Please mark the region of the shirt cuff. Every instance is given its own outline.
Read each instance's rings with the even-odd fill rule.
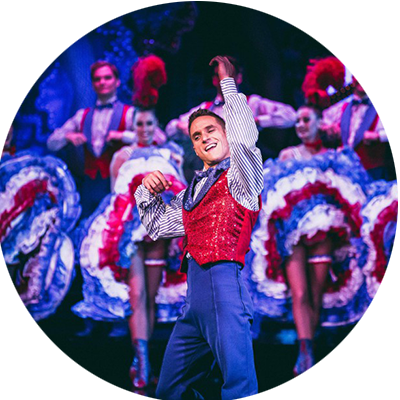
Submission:
[[[221,80],[220,83],[221,90],[224,97],[228,95],[235,94],[237,94],[238,93],[236,85],[234,78],[230,77],[228,77]]]
[[[122,138],[122,142],[128,144],[132,144],[134,141],[136,134],[135,132],[131,131],[123,131]]]
[[[380,129],[379,131],[378,129],[379,138],[380,142],[388,142],[388,139],[386,133],[384,129]]]
[[[137,203],[137,206],[143,209],[147,208],[148,206],[160,197],[160,195],[156,195],[156,196],[152,195],[148,189],[142,184],[138,186],[134,195]]]

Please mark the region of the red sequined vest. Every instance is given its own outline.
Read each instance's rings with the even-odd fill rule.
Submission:
[[[354,149],[358,155],[364,168],[367,170],[380,167],[385,166],[387,162],[386,158],[389,144],[384,142],[377,141],[370,145],[366,145],[362,140]],[[374,120],[368,130],[375,131],[379,118],[377,114]],[[350,103],[345,103],[343,107],[342,114],[349,104]]]
[[[227,171],[224,171],[199,204],[190,211],[182,210],[183,214],[183,222],[186,235],[184,253],[189,252],[199,265],[201,265],[223,261],[234,261],[244,265],[246,252],[248,252],[251,235],[252,230],[257,219],[259,211],[252,211],[244,207],[233,198],[228,188],[227,175]]]

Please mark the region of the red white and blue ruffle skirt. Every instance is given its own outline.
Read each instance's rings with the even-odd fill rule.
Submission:
[[[262,208],[251,238],[251,250],[247,255],[245,273],[256,311],[262,315],[281,321],[292,321],[290,290],[285,279],[284,265],[286,260],[292,253],[293,247],[302,240],[308,243],[315,243],[323,239],[328,235],[334,242],[333,260],[322,301],[321,322],[323,326],[339,326],[353,323],[359,320],[368,306],[380,281],[377,270],[376,264],[371,253],[371,244],[366,239],[366,232],[373,228],[366,228],[366,213],[371,209],[378,213],[377,200],[371,203],[377,188],[373,186],[356,153],[349,149],[345,149],[341,152],[328,151],[309,160],[268,160],[264,165],[264,189],[262,195]],[[370,255],[371,262],[369,267],[362,256]],[[380,234],[381,243],[391,240]],[[394,220],[392,211],[383,224],[388,220]],[[387,236],[394,232],[392,228],[388,228]],[[381,263],[386,267],[387,257]],[[392,196],[395,189],[391,189]]]
[[[73,179],[66,166],[61,160],[50,156],[41,157],[25,152],[3,159],[0,166],[0,238],[4,257],[15,285],[23,302],[35,320],[40,320],[54,313],[64,298],[70,287],[74,274],[74,252],[73,243],[68,234],[74,226],[80,215],[79,197]]]
[[[382,181],[375,181],[368,187],[369,197],[361,212],[364,222],[361,231],[362,238],[358,252],[358,262],[366,277],[370,314],[376,323],[383,325],[393,330],[398,330],[398,185],[397,181],[390,182]]]
[[[83,277],[83,300],[72,307],[72,311],[80,317],[103,321],[113,321],[124,319],[132,313],[129,301],[129,287],[127,283],[132,256],[136,253],[137,244],[148,238],[147,233],[139,218],[134,194],[145,175],[155,170],[159,170],[173,183],[170,189],[162,194],[164,201],[168,203],[171,198],[187,186],[180,169],[175,162],[168,147],[136,148],[129,160],[122,165],[115,184],[114,192],[105,197],[97,209],[78,230],[76,250]],[[163,274],[163,278],[156,297],[158,322],[168,322],[176,320],[184,303],[187,288],[186,276],[178,271],[182,254],[182,239],[175,239],[170,242],[168,252],[167,267]]]

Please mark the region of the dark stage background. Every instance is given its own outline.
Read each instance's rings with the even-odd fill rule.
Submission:
[[[207,66],[211,58],[218,54],[229,54],[237,57],[244,66],[244,81],[240,90],[246,94],[256,93],[264,97],[290,104],[296,108],[303,102],[301,86],[309,59],[330,55],[329,51],[308,35],[283,21],[263,13],[242,7],[219,3],[203,2],[182,2],[151,7],[134,12],[113,20],[89,33],[72,45],[56,59],[38,79],[24,101],[14,120],[14,140],[18,150],[29,149],[42,154],[46,153],[46,139],[53,130],[60,126],[80,108],[89,106],[95,99],[90,80],[89,66],[98,59],[105,59],[116,64],[121,72],[121,85],[119,96],[122,101],[130,103],[132,93],[130,69],[139,56],[154,53],[165,60],[169,83],[160,89],[160,98],[157,111],[162,127],[174,118],[206,100],[213,100],[216,91],[211,82],[211,69]],[[262,144],[269,148],[263,152],[265,157],[276,156],[280,149],[296,141],[294,130],[276,130],[262,135]]]
[[[301,86],[309,59],[328,56],[330,52],[315,40],[296,28],[274,17],[247,8],[219,3],[199,2],[184,2],[155,6],[124,15],[92,31],[71,46],[55,60],[39,78],[28,94],[14,120],[14,140],[17,150],[30,150],[43,155],[47,153],[46,140],[52,131],[60,126],[80,108],[86,107],[95,101],[89,74],[89,66],[98,59],[105,59],[116,64],[121,72],[120,100],[129,103],[132,95],[130,69],[139,56],[154,53],[165,60],[169,83],[160,89],[160,98],[157,110],[162,128],[172,119],[204,101],[215,98],[215,90],[211,82],[211,71],[207,64],[216,54],[229,54],[238,58],[244,65],[244,81],[240,90],[247,94],[256,93],[264,97],[290,104],[296,108],[303,102]],[[107,326],[101,326],[91,338],[78,338],[74,335],[83,323],[71,313],[70,307],[81,299],[79,272],[77,277],[67,297],[54,316],[38,323],[47,335],[68,355],[93,373],[123,388],[130,389],[127,371],[133,356],[128,337],[117,340],[107,340]],[[261,392],[291,379],[297,351],[293,323],[281,324],[259,318],[255,322],[254,328],[256,363]],[[262,131],[259,145],[263,152],[264,159],[276,156],[281,149],[297,142],[294,130],[269,130]],[[156,374],[160,366],[162,354],[173,325],[159,324],[152,342],[152,363]],[[351,326],[334,331],[327,329],[320,333],[318,360],[329,353],[351,330]]]

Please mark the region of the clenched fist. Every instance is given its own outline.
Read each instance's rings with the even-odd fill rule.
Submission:
[[[163,174],[159,171],[154,171],[146,176],[143,180],[142,183],[150,192],[153,196],[154,195],[160,194],[171,187],[172,183],[171,181],[167,181]]]
[[[69,132],[65,135],[65,139],[72,144],[77,147],[82,145],[87,142],[87,138],[86,137],[83,133],[77,132]]]
[[[236,74],[235,68],[234,67],[227,57],[221,56],[216,56],[210,61],[209,65],[217,68],[217,70],[218,76],[220,81],[225,78],[230,77],[234,78]]]

